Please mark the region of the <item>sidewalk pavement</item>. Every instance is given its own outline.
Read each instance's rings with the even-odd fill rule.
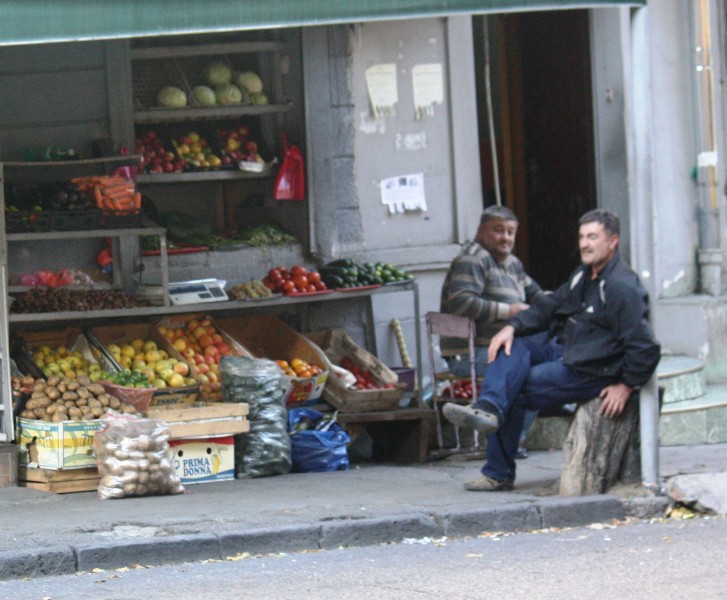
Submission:
[[[423,538],[474,536],[484,531],[521,531],[582,525],[630,516],[645,517],[662,516],[671,501],[667,496],[656,496],[637,486],[608,495],[574,498],[547,495],[554,481],[558,478],[562,462],[561,451],[539,451],[518,462],[518,476],[515,491],[487,493],[466,492],[461,484],[478,476],[481,461],[464,461],[461,456],[421,465],[355,465],[347,472],[297,474],[190,485],[183,495],[100,501],[95,493],[53,494],[25,488],[0,488],[1,523],[0,550],[0,579],[54,575],[135,565],[154,565],[211,559],[223,559],[243,553],[260,554],[356,546]],[[727,477],[727,444],[661,448],[661,473],[666,483],[681,474],[717,479]]]

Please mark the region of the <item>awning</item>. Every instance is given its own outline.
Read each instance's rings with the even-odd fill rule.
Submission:
[[[176,34],[185,34],[347,23],[462,14],[481,14],[518,11],[598,7],[645,4],[647,0],[561,0],[557,1],[535,0],[23,0],[3,0],[0,4],[0,45],[107,39]]]

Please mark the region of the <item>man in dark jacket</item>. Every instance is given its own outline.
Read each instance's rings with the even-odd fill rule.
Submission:
[[[584,214],[579,221],[579,245],[582,264],[557,291],[540,302],[510,318],[507,325],[493,337],[488,349],[489,366],[480,396],[474,405],[465,407],[452,403],[444,404],[443,413],[455,425],[473,428],[487,436],[487,461],[482,470],[482,477],[465,485],[466,489],[474,491],[512,490],[515,477],[515,456],[525,411],[550,409],[574,402],[584,402],[597,396],[603,399],[600,411],[605,417],[614,418],[621,414],[633,391],[648,381],[656,369],[660,356],[660,347],[654,338],[649,321],[648,296],[635,274],[619,255],[619,218],[610,211],[597,209]]]

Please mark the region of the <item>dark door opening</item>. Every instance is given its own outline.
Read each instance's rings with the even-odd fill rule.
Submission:
[[[564,10],[506,15],[490,18],[491,65],[502,202],[515,211],[521,223],[516,251],[531,275],[546,289],[556,289],[579,262],[577,246],[577,221],[580,215],[596,206],[589,27],[588,11],[582,10]],[[487,126],[484,110],[486,103],[483,84],[478,81],[478,100],[481,108],[480,133],[486,206],[494,202]],[[481,30],[475,28],[479,81],[484,73]]]

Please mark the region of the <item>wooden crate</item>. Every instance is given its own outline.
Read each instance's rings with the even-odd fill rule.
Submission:
[[[67,493],[93,491],[97,490],[100,478],[97,468],[92,468],[68,470],[51,470],[35,468],[18,467],[18,485],[42,491],[57,493]]]
[[[178,407],[151,407],[145,411],[145,415],[149,418],[164,420],[170,431],[171,439],[178,439],[196,437],[208,437],[244,433],[249,432],[249,423],[247,419],[248,403],[209,403],[205,406],[177,408]]]

